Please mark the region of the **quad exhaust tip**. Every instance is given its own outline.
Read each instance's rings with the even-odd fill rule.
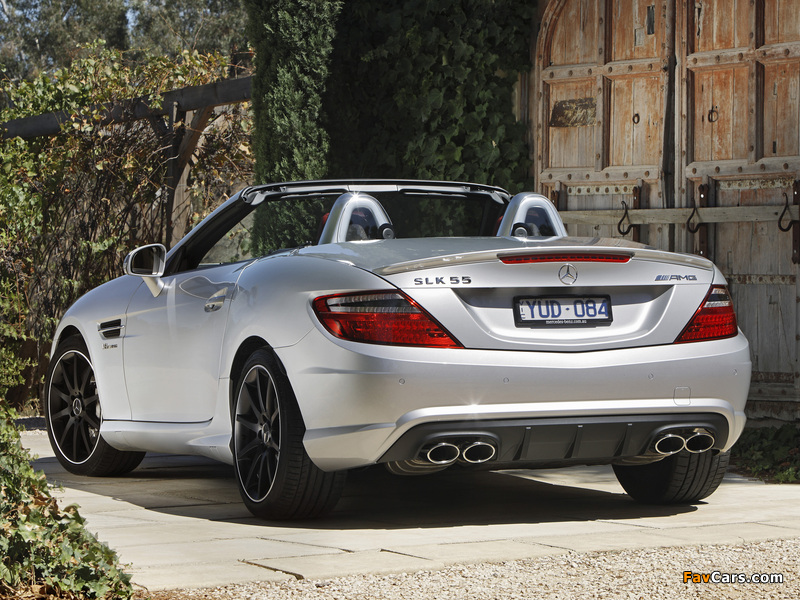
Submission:
[[[494,445],[481,441],[477,441],[463,447],[461,451],[461,457],[465,462],[473,464],[480,464],[491,460],[496,455],[496,450]]]
[[[434,442],[422,449],[416,461],[439,466],[447,466],[459,460],[471,464],[480,464],[490,461],[496,456],[497,450],[496,445],[490,442],[479,440],[452,440],[446,441],[442,440]]]
[[[655,443],[655,448],[656,452],[662,455],[667,456],[678,453],[685,448],[685,442],[684,438],[676,434],[666,434],[659,438]]]
[[[453,463],[459,458],[461,451],[457,445],[447,442],[440,442],[435,444],[424,453],[429,462],[438,465],[448,465]]]
[[[715,437],[705,430],[696,430],[693,434],[686,438],[685,445],[687,451],[691,453],[701,453],[710,450],[715,445]]]
[[[667,433],[660,436],[654,443],[654,451],[661,455],[668,456],[677,453],[685,449],[691,453],[702,453],[711,450],[715,443],[715,439],[714,435],[705,429],[697,428],[687,436],[676,433]]]

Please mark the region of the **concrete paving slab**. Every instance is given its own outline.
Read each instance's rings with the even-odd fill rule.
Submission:
[[[201,563],[181,565],[180,568],[169,569],[161,568],[141,568],[134,566],[127,570],[136,586],[150,590],[162,590],[213,587],[219,585],[220,581],[235,583],[278,581],[296,579],[293,575],[251,564],[243,563]]]
[[[435,561],[447,565],[486,562],[501,562],[526,559],[557,554],[563,554],[565,550],[536,543],[524,543],[507,540],[456,543],[442,544],[430,544],[415,546],[390,546],[386,550]]]
[[[458,562],[505,561],[551,553],[746,541],[800,537],[800,485],[769,485],[728,474],[718,492],[696,506],[648,506],[638,504],[625,495],[608,467],[582,467],[553,471],[475,472],[453,469],[435,475],[412,478],[392,477],[381,468],[351,473],[342,500],[329,518],[300,522],[272,522],[255,519],[240,502],[231,468],[202,458],[161,455],[148,456],[141,467],[125,478],[95,479],[66,474],[55,459],[42,432],[23,434],[24,445],[35,448],[41,457],[33,465],[64,487],[54,492],[62,505],[77,502],[90,530],[120,553],[135,583],[151,590],[222,585],[246,581],[288,577],[327,578],[350,573],[382,573],[435,569]]]
[[[499,524],[490,527],[471,525],[452,527],[420,528],[398,528],[387,530],[385,536],[375,535],[381,528],[366,528],[362,522],[358,528],[352,529],[342,528],[335,532],[327,529],[299,529],[286,533],[275,530],[269,534],[270,538],[316,545],[329,545],[333,539],[337,547],[353,552],[370,550],[391,549],[409,546],[423,546],[435,540],[437,544],[453,545],[458,543],[481,542],[492,542],[500,540],[511,540],[517,537],[559,535],[589,533],[623,532],[636,528],[630,525],[593,521],[575,522]],[[387,540],[392,540],[388,547]]]
[[[348,575],[367,574],[383,574],[441,569],[446,565],[441,562],[393,552],[380,550],[341,554],[337,555],[322,555],[292,559],[270,559],[249,561],[252,563],[293,575],[300,579],[326,579]]]
[[[691,526],[698,527],[727,523],[733,526],[739,523],[773,521],[800,522],[800,505],[797,501],[800,490],[800,486],[791,484],[781,485],[769,485],[733,474],[728,474],[720,487],[714,494],[696,506],[696,510],[684,513],[657,512],[649,515],[641,514],[635,517],[635,524],[644,527],[666,528]],[[630,523],[635,516],[618,509],[619,514],[606,519],[613,522]]]
[[[627,549],[684,546],[693,546],[707,544],[736,544],[746,542],[798,537],[798,531],[755,523],[739,523],[731,525],[716,525],[701,527],[689,527],[660,529],[644,528],[603,534],[593,533],[585,535],[543,536],[528,538],[522,541],[580,552],[623,550]]]
[[[121,560],[145,568],[170,566],[175,567],[197,563],[235,562],[277,558],[294,558],[321,555],[344,554],[341,550],[289,543],[274,540],[253,538],[211,539],[200,541],[123,546],[116,548]]]
[[[234,523],[214,522],[204,523],[202,527],[197,527],[193,519],[186,518],[163,523],[142,521],[134,527],[112,526],[114,531],[114,547],[120,550],[126,547],[142,545],[142,540],[155,539],[160,545],[167,544],[175,545],[226,539],[242,540],[249,539],[258,539],[263,530],[256,528],[238,527]],[[89,530],[101,532],[108,530],[104,523],[98,522],[93,515],[91,520],[87,521]],[[287,540],[274,540],[282,543]]]
[[[761,521],[762,524],[767,525],[783,528],[790,530],[800,530],[800,520],[792,519],[785,519],[781,520],[773,520]]]

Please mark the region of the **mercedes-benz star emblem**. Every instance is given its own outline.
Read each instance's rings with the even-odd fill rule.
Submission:
[[[578,275],[577,269],[571,264],[568,263],[561,266],[558,275],[561,282],[566,285],[571,285],[575,283],[577,279]]]

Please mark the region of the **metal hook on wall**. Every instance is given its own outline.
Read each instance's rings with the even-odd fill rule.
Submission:
[[[705,223],[698,221],[697,225],[693,226],[691,222],[693,217],[698,216],[698,208],[696,203],[693,198],[691,199],[692,205],[692,211],[689,216],[686,223],[686,227],[689,232],[693,234],[697,233],[702,225]]]
[[[789,232],[798,221],[790,218],[789,222],[786,226],[782,225],[784,217],[789,211],[789,201],[788,196],[784,191],[783,195],[785,202],[784,208],[779,217],[778,224],[779,229],[783,232]]]
[[[623,200],[621,201],[624,211],[623,215],[618,223],[617,228],[620,235],[624,237],[629,233],[633,227],[633,225],[630,221],[628,210],[628,204]],[[628,220],[628,226],[623,231],[623,224],[626,219]]]

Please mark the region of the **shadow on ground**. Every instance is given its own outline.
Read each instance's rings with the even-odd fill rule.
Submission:
[[[413,477],[393,476],[380,466],[351,472],[342,498],[329,518],[303,522],[270,522],[254,519],[240,501],[232,467],[202,458],[166,455],[149,455],[140,467],[124,478],[88,478],[68,474],[53,457],[34,461],[34,468],[44,470],[50,482],[70,490],[103,496],[152,511],[204,520],[317,530],[375,528],[391,529],[444,527],[458,525],[533,524],[679,515],[695,511],[695,506],[646,506],[634,502],[616,486],[610,468],[584,467],[561,470],[557,478],[550,478],[548,471],[473,472],[455,467],[436,474]],[[91,513],[91,495],[77,494],[83,514]]]

